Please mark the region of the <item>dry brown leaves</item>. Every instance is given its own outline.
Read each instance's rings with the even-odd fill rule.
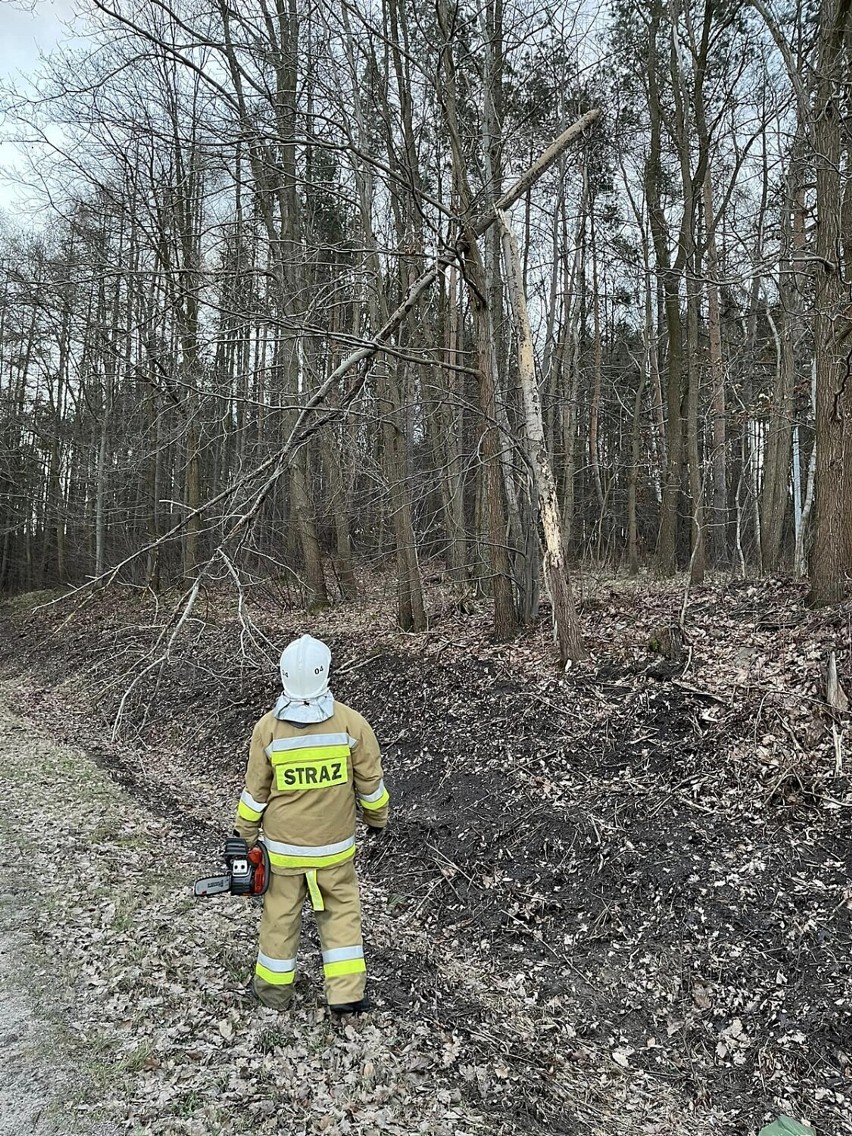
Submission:
[[[743,582],[692,589],[686,608],[683,657],[673,665],[651,646],[681,617],[684,586],[584,577],[581,615],[591,663],[557,673],[546,619],[507,645],[490,641],[486,612],[458,613],[447,591],[429,633],[415,637],[394,632],[387,589],[357,608],[337,608],[310,621],[309,630],[331,642],[338,667],[339,693],[369,715],[385,746],[395,807],[392,838],[363,864],[372,977],[381,1012],[356,1027],[335,1027],[324,1014],[315,952],[309,953],[299,1009],[287,1020],[244,1005],[238,990],[250,971],[256,913],[226,899],[196,906],[186,899],[186,879],[203,872],[232,815],[250,723],[274,696],[273,650],[265,661],[243,651],[247,637],[211,598],[192,644],[162,675],[153,707],[134,701],[127,741],[113,748],[90,722],[93,692],[107,720],[123,690],[121,668],[144,664],[153,638],[136,605],[107,599],[61,633],[63,672],[96,668],[58,693],[68,726],[153,812],[139,807],[99,771],[97,783],[134,817],[128,830],[99,831],[83,819],[92,786],[54,804],[58,838],[43,854],[85,882],[75,903],[59,894],[39,933],[63,948],[94,1012],[76,1015],[85,1048],[104,1046],[117,1090],[104,1114],[139,1132],[432,1132],[681,1133],[697,1124],[715,1136],[741,1136],[780,1111],[808,1118],[827,1134],[851,1131],[849,1074],[850,779],[850,723],[825,705],[825,660],[835,651],[842,683],[852,687],[848,612],[808,613],[796,587]],[[309,623],[257,599],[248,609],[276,647]],[[28,701],[42,713],[58,700],[36,677]],[[106,898],[112,872],[121,878],[121,898]]]

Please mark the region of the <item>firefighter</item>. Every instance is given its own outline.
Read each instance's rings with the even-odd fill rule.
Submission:
[[[387,825],[389,795],[384,785],[379,747],[373,730],[361,715],[335,700],[329,688],[331,652],[325,644],[306,634],[287,645],[279,660],[283,691],[272,711],[263,716],[253,729],[244,789],[239,802],[235,830],[251,847],[259,838],[261,826],[272,869],[269,891],[265,895],[253,989],[262,1004],[283,1010],[291,1002],[304,899],[308,897],[314,912],[321,941],[326,996],[331,1010],[342,1015],[368,1010],[358,882],[354,864],[357,796],[369,834],[378,835]]]

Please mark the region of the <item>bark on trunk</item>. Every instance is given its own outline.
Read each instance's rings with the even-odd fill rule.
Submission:
[[[304,561],[304,596],[306,609],[312,613],[326,609],[329,604],[323,569],[323,565],[310,489],[309,473],[310,469],[308,446],[304,445],[297,453],[291,467],[290,495],[292,518],[297,530]]]
[[[687,301],[687,371],[688,379],[687,402],[687,445],[691,507],[691,538],[690,579],[692,583],[699,584],[703,582],[705,569],[705,552],[703,510],[703,482],[699,441],[698,413],[700,392],[700,378],[698,334],[699,317],[698,302],[695,286],[691,285]]]
[[[707,526],[711,561],[716,567],[728,564],[727,532],[728,528],[727,414],[718,281],[719,262],[716,238],[716,216],[712,188],[711,171],[709,165],[704,181],[703,193],[707,248],[708,362],[709,366],[712,452],[710,457],[712,486],[712,503]]]
[[[816,606],[842,602],[846,593],[846,571],[852,564],[852,505],[846,498],[850,482],[849,464],[852,460],[852,397],[850,321],[847,315],[841,235],[841,133],[845,111],[838,92],[844,90],[844,48],[850,12],[850,0],[822,0],[820,11],[819,54],[813,128],[816,165],[815,321],[814,328],[816,359],[816,518],[814,544],[810,560],[810,602]]]
[[[532,339],[528,318],[521,263],[516,243],[504,213],[497,213],[503,234],[503,256],[516,321],[519,373],[524,406],[529,457],[534,470],[545,546],[544,569],[553,609],[554,629],[559,648],[560,660],[575,662],[587,657],[583,645],[564,551],[560,511],[555,482],[546,447],[543,422],[535,372]]]

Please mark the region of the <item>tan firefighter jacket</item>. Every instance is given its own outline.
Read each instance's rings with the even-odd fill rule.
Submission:
[[[351,859],[355,855],[356,794],[368,826],[382,829],[387,823],[389,795],[384,786],[380,750],[372,728],[361,715],[337,701],[332,716],[322,722],[302,725],[277,718],[270,711],[256,724],[252,736],[244,790],[239,801],[235,830],[251,845],[257,840],[261,824],[273,871],[286,874],[329,867]]]

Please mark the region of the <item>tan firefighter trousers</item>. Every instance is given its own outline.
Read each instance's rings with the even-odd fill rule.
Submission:
[[[279,1009],[286,1008],[291,1000],[295,975],[304,899],[310,896],[321,940],[326,997],[329,1004],[335,1005],[359,1001],[364,995],[366,980],[358,884],[353,859],[342,864],[299,874],[271,874],[269,889],[264,897],[254,988],[262,1004]]]

